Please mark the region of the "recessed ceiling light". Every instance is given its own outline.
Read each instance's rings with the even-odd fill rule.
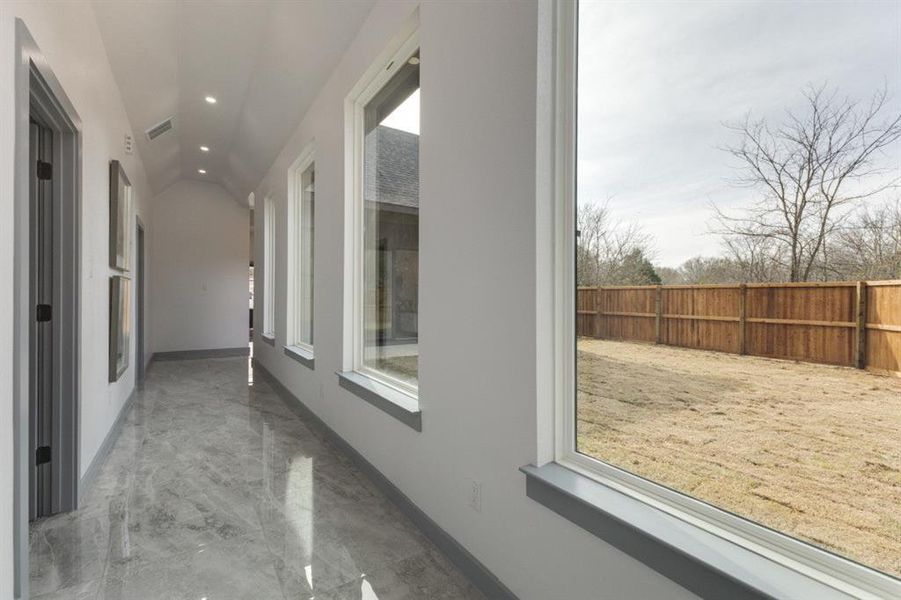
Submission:
[[[201,168],[202,169],[198,169],[198,173],[202,175],[207,173],[207,171],[206,170]]]
[[[205,99],[207,103],[211,104],[215,104],[217,101],[215,97],[211,96],[206,96]]]
[[[209,152],[209,147],[201,144],[200,149],[203,152]]]

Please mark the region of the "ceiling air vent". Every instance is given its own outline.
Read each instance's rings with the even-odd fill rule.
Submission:
[[[145,134],[149,140],[153,140],[173,128],[174,117],[169,117],[160,123],[146,130]]]

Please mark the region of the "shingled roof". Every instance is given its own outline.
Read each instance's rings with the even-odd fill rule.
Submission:
[[[365,136],[366,156],[377,156],[377,161],[365,161],[364,184],[364,197],[367,202],[378,202],[381,206],[386,204],[409,209],[417,209],[419,205],[419,136],[414,134],[384,126],[379,126]]]

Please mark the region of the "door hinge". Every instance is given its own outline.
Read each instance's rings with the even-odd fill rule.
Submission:
[[[37,161],[36,172],[37,178],[40,180],[51,180],[53,171],[52,164],[47,162],[41,161]]]
[[[36,322],[46,322],[51,321],[52,317],[52,306],[48,304],[38,304],[36,307]]]
[[[39,465],[51,462],[51,446],[41,446],[36,449],[35,454],[35,465]]]

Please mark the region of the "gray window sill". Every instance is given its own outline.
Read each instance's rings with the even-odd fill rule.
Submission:
[[[297,346],[284,346],[284,354],[310,369],[315,369],[315,361],[313,353]]]
[[[336,372],[341,387],[376,407],[417,431],[422,431],[421,414],[417,400],[411,396],[359,373],[351,371],[343,372]]]
[[[531,465],[520,468],[526,476],[527,496],[703,598],[757,599],[762,598],[815,598],[820,599],[851,598],[842,592],[630,496],[556,463],[552,463],[539,467]]]
[[[261,337],[262,341],[270,345],[270,346],[274,346],[275,344],[275,337],[267,334],[261,334]]]

